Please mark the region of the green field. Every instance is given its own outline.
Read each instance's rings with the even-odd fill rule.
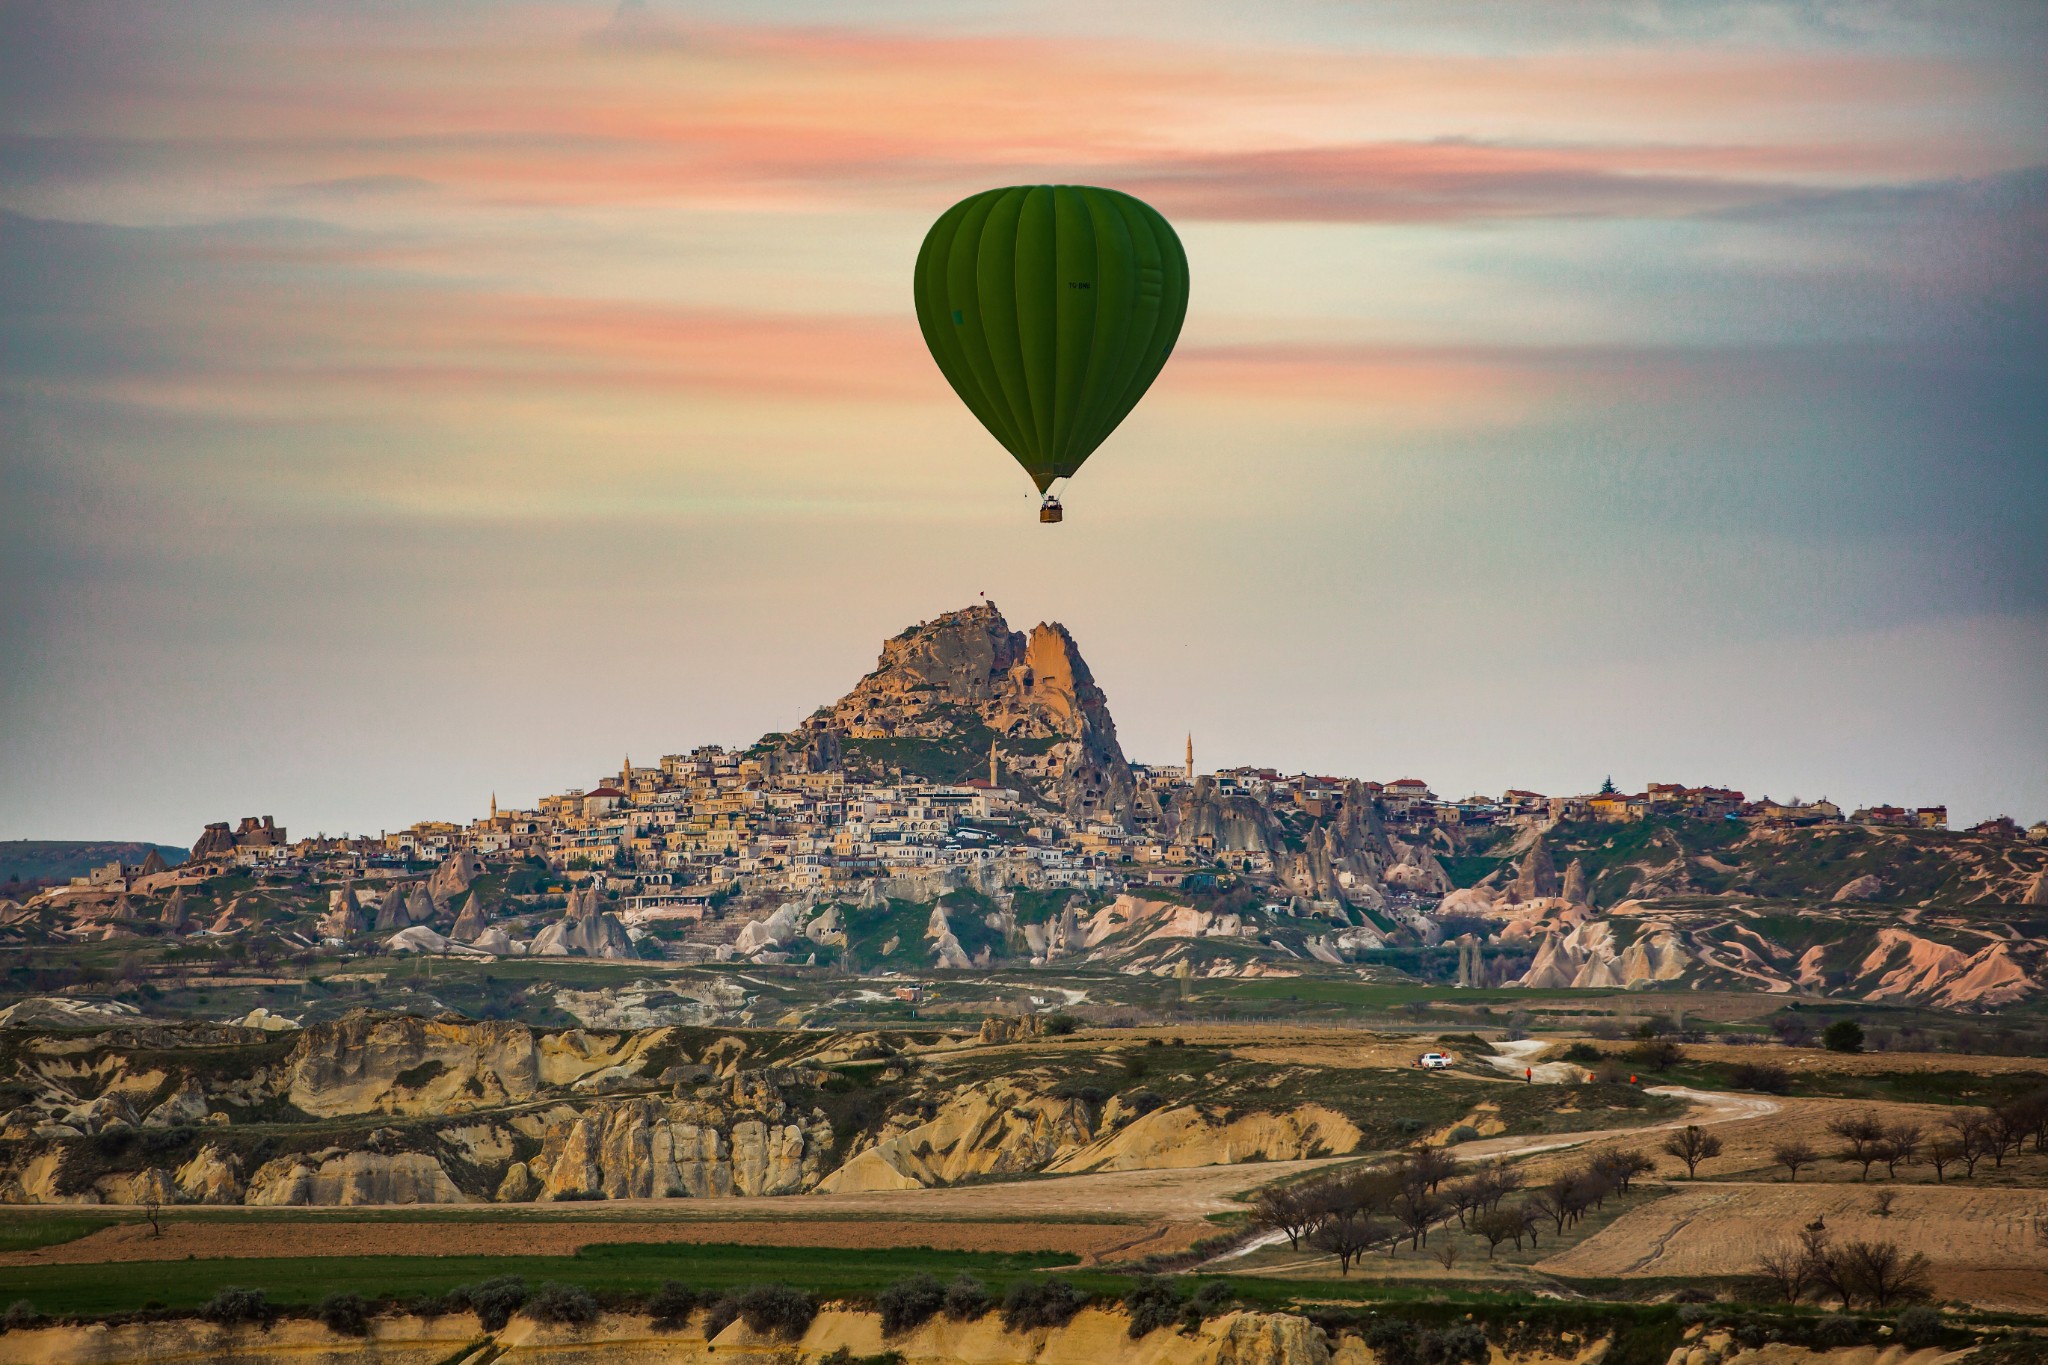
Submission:
[[[372,1299],[404,1301],[503,1274],[519,1274],[532,1283],[555,1281],[579,1284],[596,1291],[646,1292],[673,1278],[704,1291],[775,1281],[791,1283],[828,1297],[868,1297],[896,1279],[922,1271],[948,1276],[966,1271],[997,1287],[1033,1272],[1073,1264],[1077,1258],[1063,1253],[990,1254],[910,1248],[860,1250],[703,1244],[626,1243],[590,1246],[573,1256],[492,1256],[224,1259],[0,1268],[0,1303],[26,1299],[47,1314],[93,1316],[137,1310],[153,1304],[170,1309],[198,1307],[227,1285],[260,1288],[280,1304],[309,1304],[334,1291],[351,1290]]]
[[[769,1282],[790,1283],[827,1299],[868,1300],[895,1280],[924,1271],[946,1279],[963,1272],[981,1279],[999,1296],[1014,1281],[1075,1264],[1076,1257],[1057,1253],[996,1254],[909,1248],[866,1250],[690,1244],[613,1244],[588,1247],[575,1256],[386,1257],[227,1259],[0,1268],[0,1302],[28,1301],[46,1315],[95,1317],[153,1308],[196,1309],[226,1286],[258,1288],[282,1306],[311,1305],[331,1292],[352,1291],[374,1301],[405,1303],[499,1275],[521,1275],[531,1285],[552,1281],[580,1285],[600,1294],[643,1294],[672,1279],[704,1292]],[[1374,1282],[1361,1273],[1348,1280],[1288,1280],[1250,1276],[1224,1277],[1247,1303],[1271,1307],[1313,1302],[1420,1302],[1479,1304],[1526,1301],[1526,1291],[1514,1286],[1501,1291],[1414,1281]],[[1097,1298],[1119,1299],[1135,1282],[1130,1275],[1100,1271],[1063,1271],[1075,1284]]]

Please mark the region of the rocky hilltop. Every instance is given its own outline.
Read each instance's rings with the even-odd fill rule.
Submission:
[[[1027,634],[1012,630],[994,603],[984,602],[911,627],[885,642],[878,665],[838,702],[818,712],[802,727],[809,737],[824,731],[842,741],[842,752],[861,753],[861,741],[922,741],[979,759],[993,747],[1013,774],[1035,778],[1074,814],[1124,815],[1132,801],[1132,779],[1103,693],[1064,625],[1041,622]]]

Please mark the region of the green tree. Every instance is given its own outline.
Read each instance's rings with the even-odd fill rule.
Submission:
[[[1842,1053],[1857,1053],[1862,1051],[1865,1040],[1864,1029],[1855,1019],[1843,1019],[1830,1024],[1822,1034],[1823,1045],[1828,1051]]]

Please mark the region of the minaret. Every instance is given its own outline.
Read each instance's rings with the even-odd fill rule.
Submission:
[[[1195,776],[1194,759],[1191,731],[1187,736],[1185,766],[1185,780],[1192,785]]]
[[[992,739],[989,760],[989,784],[992,790],[999,787],[999,763],[997,741]]]
[[[498,808],[494,791],[491,796],[490,807],[490,820],[495,821],[498,817]]]
[[[621,793],[630,793],[631,779],[630,780],[631,767],[629,755],[623,758],[620,785]]]

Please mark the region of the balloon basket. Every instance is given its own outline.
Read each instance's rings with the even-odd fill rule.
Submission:
[[[1039,512],[1039,519],[1041,523],[1058,523],[1063,521],[1063,507],[1056,498],[1047,497],[1042,503]]]

